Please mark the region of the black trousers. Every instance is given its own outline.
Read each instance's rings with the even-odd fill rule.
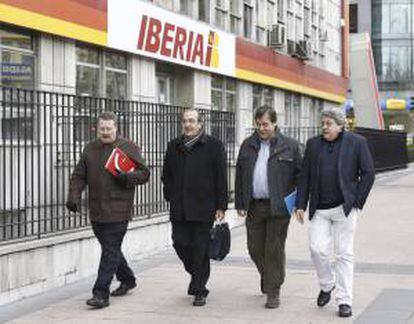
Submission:
[[[122,222],[103,223],[97,222],[92,222],[92,229],[101,246],[101,255],[97,279],[96,280],[92,291],[93,295],[99,296],[105,298],[109,298],[109,290],[114,274],[119,281],[126,284],[131,285],[135,283],[136,279],[133,272],[129,266],[121,250],[122,243],[128,227],[128,221],[124,221]]]
[[[262,287],[263,292],[267,294],[273,294],[278,292],[285,279],[285,264],[286,260],[285,251],[285,245],[290,219],[287,217],[280,217],[278,218],[270,216],[270,205],[269,201],[253,201],[246,220],[247,238],[247,244],[250,257],[254,262],[260,274]]]
[[[209,255],[210,237],[210,233],[213,223],[211,222],[200,222],[179,221],[175,222],[172,222],[172,236],[173,246],[178,256],[183,263],[185,269],[191,276],[191,280],[188,289],[188,295],[201,295],[205,297],[207,296],[209,292],[206,286],[210,273],[210,259]]]

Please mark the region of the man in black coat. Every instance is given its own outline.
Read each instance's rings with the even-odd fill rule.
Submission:
[[[313,137],[307,143],[298,189],[296,218],[303,224],[304,213],[310,196],[309,216],[310,222],[309,233],[311,257],[316,268],[321,289],[317,301],[318,306],[323,307],[329,302],[332,290],[336,287],[336,299],[339,306],[339,317],[348,317],[352,315],[353,250],[353,242],[357,217],[363,207],[372,187],[375,177],[373,161],[365,138],[356,134],[344,130],[345,117],[342,111],[338,109],[322,111],[322,136]],[[330,261],[330,253],[333,241],[335,252],[335,272]]]
[[[193,306],[204,306],[209,292],[206,286],[210,272],[210,261],[209,254],[210,232],[215,219],[222,220],[228,204],[226,157],[224,146],[219,140],[204,133],[202,119],[198,111],[194,109],[188,109],[182,115],[183,135],[171,141],[168,146],[164,161],[162,177],[164,197],[170,204],[170,218],[172,225],[172,241],[177,254],[183,263],[186,271],[192,276],[188,289],[188,294],[194,296]]]
[[[255,112],[255,120],[257,129],[255,133],[244,141],[240,149],[237,161],[236,172],[235,197],[235,206],[240,216],[246,216],[247,241],[248,251],[260,274],[261,280],[261,292],[267,295],[266,308],[277,308],[279,304],[280,288],[284,282],[285,274],[285,245],[290,219],[290,215],[283,198],[295,190],[302,161],[298,143],[294,140],[281,134],[277,127],[277,114],[271,107],[262,106]]]

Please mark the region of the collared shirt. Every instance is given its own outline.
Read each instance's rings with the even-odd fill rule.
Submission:
[[[268,178],[267,173],[267,169],[268,161],[270,153],[270,141],[264,141],[260,140],[260,148],[257,159],[254,169],[253,178],[253,199],[268,199],[269,197]]]

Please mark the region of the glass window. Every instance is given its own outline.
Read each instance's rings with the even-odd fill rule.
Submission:
[[[95,65],[99,65],[99,50],[95,48],[91,47],[87,47],[82,45],[78,45],[76,48],[76,54],[77,62],[80,63],[87,63]]]
[[[243,36],[246,38],[251,38],[252,24],[252,17],[253,11],[252,7],[248,4],[244,3],[244,7],[243,24]]]
[[[263,91],[263,98],[264,104],[265,104],[273,108],[274,101],[273,90],[272,88],[264,88]]]
[[[223,98],[224,98],[223,94],[224,90],[223,91],[224,82],[224,78],[220,76],[213,76],[212,79],[212,109],[215,110],[222,111],[223,109]]]
[[[390,56],[391,54],[391,80],[400,81],[407,81],[411,79],[410,59],[411,55],[409,47],[399,47],[391,47]]]
[[[109,68],[112,68],[122,70],[127,70],[127,59],[125,55],[116,53],[106,52],[105,57],[105,66]]]
[[[288,12],[287,15],[287,25],[288,23],[287,30],[287,39],[295,41],[295,23],[294,16],[292,13]]]
[[[273,89],[269,87],[265,87],[260,85],[253,85],[253,110],[255,110],[264,104],[269,106],[273,108],[274,106],[274,102]]]
[[[296,41],[303,40],[304,38],[303,31],[303,21],[301,17],[296,16],[296,25],[295,23],[296,30],[295,34],[296,38]]]
[[[99,67],[90,67],[86,66],[78,65],[77,69],[77,73],[76,92],[78,95],[85,96],[92,96],[96,97],[99,96],[99,84],[100,78]]]
[[[228,78],[226,80],[226,111],[236,112],[236,80]]]
[[[126,73],[121,73],[108,70],[107,72],[106,70],[106,95],[108,98],[121,99],[127,99],[127,77]]]
[[[96,97],[100,95],[100,66],[99,53],[98,49],[91,47],[87,47],[79,44],[76,48],[77,67],[76,88],[76,94],[83,96],[92,96]]]
[[[261,106],[261,86],[257,85],[253,85],[253,110],[255,110]]]
[[[158,103],[167,104],[172,104],[174,101],[174,94],[173,90],[174,86],[174,79],[172,75],[165,73],[158,73],[156,74],[157,84],[157,93]]]
[[[107,52],[105,55],[105,72],[106,92],[106,96],[110,98],[121,99],[127,99],[127,59],[125,55],[117,53]]]
[[[310,9],[305,7],[304,10],[304,34],[306,35],[310,35]]]
[[[270,27],[274,24],[276,23],[275,14],[275,3],[272,1],[267,0],[267,10],[266,8],[267,15],[266,19],[267,21],[266,23],[268,27]]]
[[[401,34],[408,33],[410,32],[409,25],[409,9],[408,5],[398,4],[393,4],[391,5],[390,6],[390,33],[397,34]]]
[[[349,29],[350,33],[357,33],[358,31],[358,4],[351,4],[349,5],[350,11],[350,16],[349,14],[350,19],[349,24]]]
[[[283,22],[285,21],[284,2],[284,0],[277,0],[277,15],[278,21]]]
[[[3,29],[0,29],[0,45],[2,46],[19,49],[32,51],[33,49],[33,37],[29,34],[18,32],[11,30],[5,29],[1,28]]]
[[[83,96],[91,96],[95,97],[102,96],[117,99],[127,99],[127,55],[111,51],[104,51],[94,47],[78,44],[76,48],[77,66],[77,71],[76,94]]]
[[[199,16],[199,20],[206,21],[204,22],[209,22],[209,1],[207,0],[199,0],[198,5],[199,5],[198,9]]]
[[[220,111],[230,111],[234,112],[236,108],[236,79],[227,78],[220,76],[212,76],[212,81],[211,85],[212,91],[212,109]]]
[[[292,93],[288,92],[285,92],[285,125],[286,127],[290,127],[294,124],[293,120],[293,116],[292,111],[293,113],[292,106]]]
[[[300,126],[301,110],[301,95],[299,94],[289,92],[285,92],[285,126],[288,127],[295,127]]]
[[[187,0],[180,0],[180,12],[187,15],[191,15],[191,1]]]
[[[240,7],[240,0],[230,0],[230,31],[233,33],[238,35],[240,32],[240,24],[241,20]]]
[[[34,58],[33,37],[29,34],[6,29],[0,29],[0,59],[1,63],[0,80],[1,85],[23,88],[32,89],[34,88],[34,75],[35,71]]]
[[[29,33],[12,29],[4,28],[0,28],[0,62],[1,66],[0,75],[0,85],[8,87],[18,88],[18,90],[14,89],[5,89],[3,90],[0,114],[1,124],[0,123],[2,139],[12,139],[23,140],[34,139],[34,110],[32,92],[26,90],[34,89],[35,75],[35,66],[34,37]]]
[[[219,28],[224,29],[226,28],[226,20],[227,12],[222,9],[218,7],[216,7],[215,12],[215,26]]]

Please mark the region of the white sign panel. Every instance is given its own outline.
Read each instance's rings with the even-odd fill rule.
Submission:
[[[206,24],[198,22],[185,16],[168,11],[143,1],[135,0],[108,0],[108,47],[187,66],[229,76],[235,76],[235,36],[215,29]]]

